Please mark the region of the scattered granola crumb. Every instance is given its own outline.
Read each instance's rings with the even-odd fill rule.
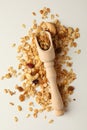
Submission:
[[[45,114],[44,119],[47,119],[47,116]]]
[[[69,46],[73,47],[77,47],[77,43],[75,42],[71,42],[71,45]]]
[[[10,105],[13,106],[14,106],[14,103],[13,102],[9,102]]]
[[[8,89],[4,89],[4,93],[7,94],[8,93]]]
[[[7,95],[7,93],[11,95],[12,96],[17,93],[16,92],[15,90],[14,92],[9,89],[4,89],[4,93],[6,93]]]
[[[12,47],[15,47],[17,45],[14,43],[13,42]]]
[[[36,16],[36,13],[34,12],[31,13],[35,16]]]
[[[38,109],[34,109],[34,113],[38,113]]]
[[[11,73],[7,73],[4,77],[5,78],[10,79],[12,77]]]
[[[59,14],[56,14],[56,17],[59,17]]]
[[[22,108],[19,104],[17,107],[18,111],[22,111]]]
[[[50,120],[49,121],[50,124],[54,122],[54,120],[52,119]]]
[[[74,101],[76,101],[75,97],[73,100]]]
[[[34,103],[33,102],[29,102],[29,106],[34,106]]]
[[[81,50],[76,50],[75,52],[76,54],[80,54],[81,52]]]
[[[29,107],[29,111],[33,111],[33,108],[31,107]]]
[[[26,25],[24,24],[21,25],[23,26],[21,27],[26,28]]]
[[[16,91],[11,91],[9,88],[8,91],[8,95],[9,93],[12,97],[15,93],[16,95]]]
[[[25,99],[25,95],[21,94],[19,97],[19,99],[22,103]]]
[[[56,17],[55,16],[54,14],[51,14],[51,18],[52,20]]]
[[[4,76],[2,76],[1,75],[0,80],[4,80]]]
[[[14,118],[15,123],[16,122],[18,122],[18,117],[16,115]]]
[[[16,89],[20,92],[23,92],[24,91],[23,87],[16,85],[15,88]]]
[[[37,113],[34,113],[33,116],[35,118],[37,118]]]
[[[30,116],[30,114],[28,114],[27,113],[26,118],[29,118]]]
[[[81,52],[80,48],[77,52],[79,55]]]

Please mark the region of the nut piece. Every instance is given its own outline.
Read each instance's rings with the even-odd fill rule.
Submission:
[[[56,34],[56,29],[54,24],[49,22],[46,22],[47,30],[54,35]]]

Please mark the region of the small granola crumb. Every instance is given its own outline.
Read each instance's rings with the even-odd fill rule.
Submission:
[[[16,89],[20,92],[23,92],[25,90],[20,86],[16,85],[15,88]]]
[[[30,114],[28,114],[27,113],[26,118],[29,118],[30,116]]]
[[[9,102],[10,105],[13,106],[14,106],[14,103],[13,102]]]
[[[7,94],[8,93],[8,89],[4,89],[4,93]]]
[[[10,46],[15,47],[17,45],[14,43]]]
[[[17,93],[14,91],[14,92],[9,89],[4,89],[4,93],[6,93],[7,95],[7,93],[11,95],[12,96]]]
[[[81,52],[80,48],[79,50],[75,51],[75,53],[80,54]]]
[[[22,108],[19,104],[17,107],[18,111],[22,111]]]
[[[45,114],[44,119],[47,119],[47,116]]]
[[[16,122],[18,122],[18,117],[16,115],[14,118],[15,123]]]
[[[0,76],[0,80],[4,80],[4,76],[2,76],[1,78]]]
[[[13,76],[12,75],[11,73],[7,73],[4,77],[8,79],[9,79]]]
[[[59,17],[59,14],[56,14],[56,17]]]
[[[50,8],[44,7],[44,8],[40,10],[40,13],[42,17],[42,19],[44,19],[48,18],[48,14],[50,13]]]
[[[51,14],[51,18],[52,20],[56,17],[55,16],[54,14]]]
[[[79,55],[81,52],[80,48],[77,52]]]
[[[23,26],[21,27],[26,28],[26,25],[24,24],[21,25]]]
[[[25,97],[22,93],[19,97],[19,99],[22,103],[25,99]]]
[[[34,12],[31,13],[35,16],[36,16],[36,13]]]
[[[9,88],[8,91],[8,95],[9,93],[12,97],[15,93],[16,95],[16,91],[11,91]]]
[[[76,101],[75,97],[73,100],[74,101]]]
[[[50,124],[54,122],[54,120],[52,119],[50,120],[49,121]]]
[[[34,106],[34,103],[33,102],[29,102],[29,106]]]
[[[33,111],[33,108],[31,107],[29,107],[29,111]]]
[[[37,113],[34,113],[33,116],[35,118],[37,118]]]
[[[38,109],[34,109],[34,113],[38,113]]]

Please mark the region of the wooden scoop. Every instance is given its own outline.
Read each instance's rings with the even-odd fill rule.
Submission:
[[[52,101],[52,105],[56,115],[59,116],[64,114],[64,109],[62,99],[59,91],[57,86],[56,79],[56,72],[54,68],[54,63],[55,55],[54,48],[52,42],[51,36],[49,32],[46,31],[47,34],[50,41],[50,46],[48,50],[43,50],[40,46],[37,40],[37,38],[35,38],[36,42],[36,44],[39,55],[41,61],[45,63],[44,64],[46,71],[46,75],[50,85],[51,89]]]

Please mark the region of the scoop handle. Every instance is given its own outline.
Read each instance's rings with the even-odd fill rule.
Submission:
[[[56,79],[56,72],[54,68],[54,62],[52,61],[50,62],[45,62],[44,64],[46,71],[46,75],[50,85],[51,89],[52,102],[52,106],[54,110],[56,115],[59,116],[64,114],[64,110],[63,103],[60,93],[57,86]]]

